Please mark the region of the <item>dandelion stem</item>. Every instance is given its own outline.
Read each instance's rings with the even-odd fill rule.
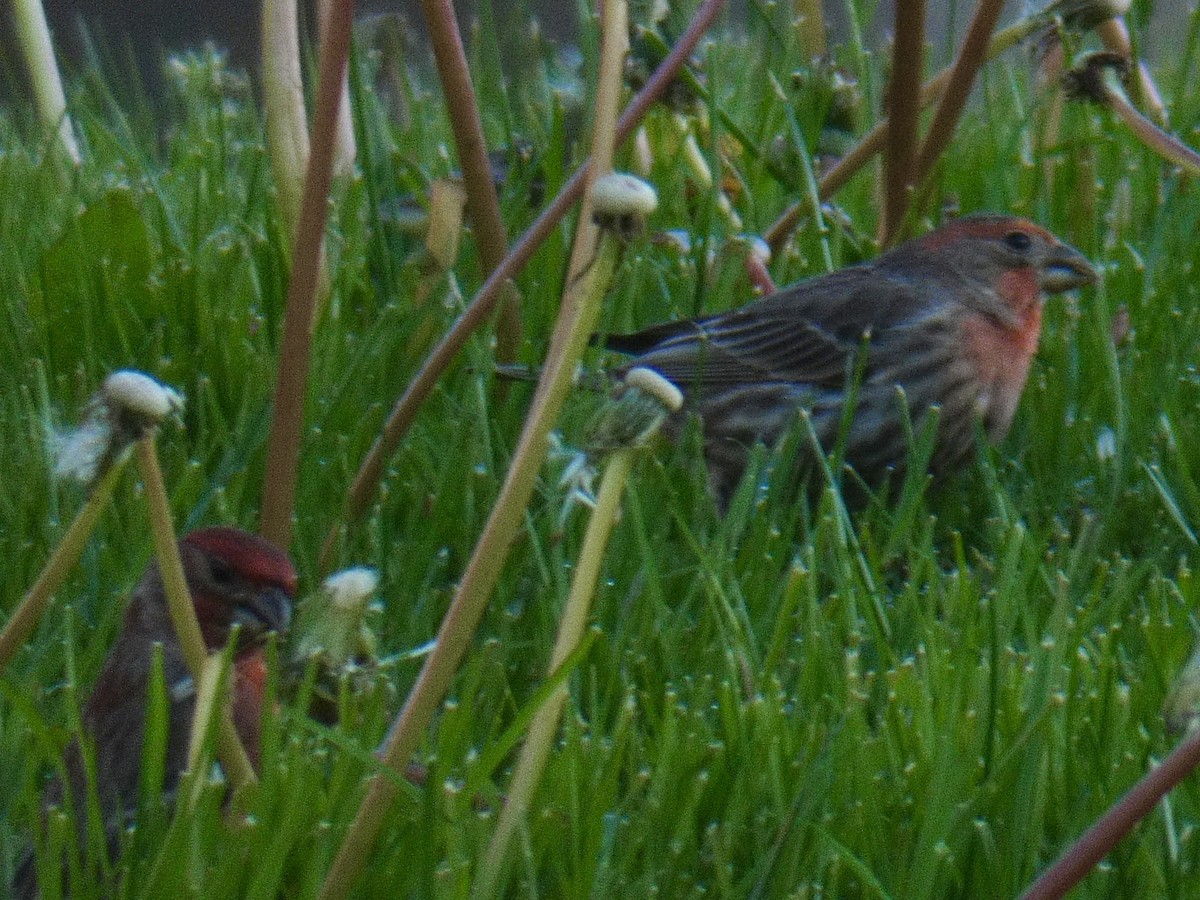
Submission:
[[[61,540],[36,581],[27,593],[0,633],[0,674],[4,671],[16,653],[29,637],[47,607],[52,596],[61,586],[70,570],[77,562],[89,537],[94,530],[101,514],[111,498],[118,480],[129,457],[123,453],[101,477]]]
[[[619,504],[633,464],[635,451],[632,447],[615,451],[609,458],[583,542],[551,657],[549,678],[554,675],[580,643],[589,614],[607,543],[617,519]],[[490,842],[472,893],[476,899],[493,897],[500,886],[509,845],[516,829],[525,818],[549,756],[568,694],[568,686],[564,681],[545,700],[534,716],[517,762],[504,807]]]
[[[75,167],[81,163],[81,156],[71,120],[67,112],[65,96],[44,11],[40,0],[15,0],[12,5],[15,31],[28,68],[38,114],[47,131],[56,134],[60,148]]]
[[[135,443],[135,452],[146,495],[148,512],[157,560],[167,598],[168,610],[188,668],[196,684],[200,684],[206,670],[208,655],[184,573],[162,473],[158,461],[154,432],[152,428]],[[244,787],[257,781],[252,765],[235,729],[230,709],[223,704],[218,723],[217,754],[228,777],[235,796]]]
[[[884,209],[879,232],[880,244],[887,244],[898,234],[910,203],[915,181],[915,161],[920,113],[925,31],[925,0],[896,0],[894,14],[895,33],[888,98],[888,107],[892,124],[888,131],[884,161]]]
[[[323,256],[337,118],[348,57],[354,0],[338,0],[331,12],[320,54],[320,72],[313,144],[305,179],[301,214],[293,249],[292,267],[284,324],[262,496],[261,533],[283,549],[290,545],[299,462],[304,405],[307,394],[315,311]]]
[[[1030,886],[1023,896],[1023,900],[1049,900],[1063,897],[1087,875],[1171,790],[1200,766],[1200,732],[1196,732],[1184,740],[1157,766],[1152,769],[1107,811]]]
[[[915,183],[918,187],[927,177],[940,156],[950,144],[979,71],[986,61],[991,38],[1004,4],[1004,0],[980,0],[951,70],[947,87],[938,105],[915,164]]]
[[[1132,45],[1129,32],[1123,16],[1118,16],[1097,25],[1095,30],[1107,49],[1119,53],[1129,60],[1135,71],[1139,98],[1151,111],[1151,115],[1158,125],[1166,127],[1169,122],[1166,107],[1161,95],[1148,69],[1142,60],[1134,60]]]
[[[467,195],[467,208],[476,232],[477,248],[485,273],[491,273],[506,256],[507,236],[492,175],[476,94],[472,82],[454,10],[449,0],[422,0],[422,7],[454,136]],[[514,360],[521,341],[522,324],[514,294],[500,305],[500,317],[497,323],[497,361],[502,363]]]
[[[627,10],[623,0],[610,0],[604,9],[601,62],[596,94],[591,166],[568,270],[567,287],[543,372],[510,468],[499,495],[460,582],[459,589],[439,629],[436,642],[386,740],[382,756],[385,765],[401,772],[446,692],[469,645],[501,573],[511,544],[521,524],[548,446],[549,433],[569,391],[574,370],[598,318],[601,299],[615,269],[618,251],[615,237],[592,222],[590,188],[597,176],[611,170],[623,65],[627,44]],[[356,880],[376,840],[397,790],[394,780],[381,773],[372,778],[367,792],[318,895],[324,900],[346,896]]]

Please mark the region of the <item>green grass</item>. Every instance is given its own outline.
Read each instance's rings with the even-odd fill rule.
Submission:
[[[748,484],[723,522],[708,501],[693,442],[658,448],[639,462],[595,603],[596,636],[574,674],[562,734],[510,867],[512,896],[1010,897],[1173,745],[1159,710],[1192,641],[1200,488],[1196,190],[1093,109],[1067,108],[1058,144],[1041,141],[1046,105],[1019,50],[986,71],[966,123],[937,172],[929,204],[1025,213],[1077,245],[1106,272],[1102,287],[1049,305],[1042,344],[1012,435],[935,493],[857,512],[848,529],[826,495],[813,505],[764,473],[762,489]],[[82,499],[76,488],[51,482],[44,427],[68,422],[109,369],[139,366],[187,393],[186,428],[161,440],[178,523],[255,523],[288,263],[251,85],[210,55],[184,57],[157,107],[101,70],[72,80],[72,106],[89,158],[68,191],[57,183],[28,110],[14,104],[0,114],[0,415],[10,436],[0,444],[0,606],[13,608]],[[415,244],[381,220],[380,202],[449,172],[450,133],[425,59],[408,59],[407,122],[390,121],[365,55],[355,82],[363,179],[338,193],[330,232],[336,311],[317,331],[294,554],[311,589],[317,551],[356,466],[426,347],[481,281],[469,238],[453,276],[417,311]],[[432,768],[428,790],[405,787],[357,895],[464,897],[495,821],[472,801],[504,791],[513,757],[494,748],[539,689],[584,523],[577,512],[561,530],[558,469],[548,468],[476,644],[422,751]],[[374,750],[420,665],[403,659],[361,694],[343,697],[344,724],[330,732],[305,719],[306,700],[285,690],[278,728],[269,729],[252,825],[233,833],[222,825],[220,786],[207,786],[192,818],[147,814],[131,842],[123,896],[312,897],[358,804]],[[383,497],[348,537],[340,563],[378,566],[386,611],[374,620],[384,655],[419,647],[431,638],[498,490],[531,392],[517,385],[503,404],[493,401],[488,336],[481,335],[443,382],[390,467]],[[118,627],[122,600],[150,555],[139,489],[132,475],[33,641],[0,680],[0,878],[6,879],[37,821],[38,794]],[[651,174],[663,204],[650,225],[692,233],[691,257],[643,242],[630,247],[603,314],[613,331],[745,302],[736,259],[721,257],[708,278],[700,261],[725,235],[711,196],[691,193],[676,159],[664,151]],[[484,122],[494,146],[521,134],[539,148],[549,194],[570,174],[589,89],[547,45],[496,77],[504,15],[481,31],[470,55],[483,79]],[[763,150],[792,129],[767,74],[786,86],[801,61],[783,7],[752,5],[741,37],[722,37],[708,49],[708,81],[716,102]],[[1200,788],[1187,781],[1086,882],[1080,896],[1183,897],[1200,893]],[[521,276],[529,364],[540,362],[556,312],[569,232],[561,228]],[[861,175],[835,199],[851,228],[828,235],[834,266],[867,254],[877,218],[871,177]],[[736,202],[749,230],[761,231],[793,197],[758,159],[734,157],[746,189]],[[1200,110],[1192,59],[1159,73],[1179,135],[1191,135]],[[772,268],[780,284],[823,270],[822,240],[810,227]],[[512,235],[531,220],[527,181],[510,179],[500,199]],[[879,92],[882,55],[862,57],[849,45],[836,50],[840,62]],[[562,424],[567,441],[577,439],[596,400],[578,393]],[[792,109],[803,135],[818,134],[824,110],[800,102]],[[1114,348],[1109,325],[1120,303],[1130,310],[1132,339]],[[593,62],[596,38],[589,24],[581,56]],[[666,112],[655,111],[650,131],[666,133]]]

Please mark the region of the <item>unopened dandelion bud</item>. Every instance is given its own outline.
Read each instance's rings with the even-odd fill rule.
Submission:
[[[439,271],[448,271],[453,267],[458,254],[466,203],[466,189],[460,181],[449,179],[439,179],[432,184],[430,194],[430,208],[426,238],[426,248]]]

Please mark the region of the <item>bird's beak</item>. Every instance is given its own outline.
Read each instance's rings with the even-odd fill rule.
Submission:
[[[1094,283],[1098,277],[1097,272],[1088,260],[1077,249],[1065,244],[1060,244],[1050,252],[1041,269],[1041,287],[1045,293],[1057,293]]]
[[[246,643],[255,641],[273,631],[283,636],[291,621],[291,599],[282,589],[272,587],[263,589],[235,605],[232,623],[240,626],[240,642]]]

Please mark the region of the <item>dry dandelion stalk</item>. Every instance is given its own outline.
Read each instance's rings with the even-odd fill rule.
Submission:
[[[1065,88],[1070,98],[1098,103],[1106,107],[1124,123],[1139,141],[1157,153],[1165,160],[1182,168],[1192,174],[1200,174],[1200,154],[1173,135],[1162,130],[1135,107],[1125,93],[1123,81],[1129,72],[1129,61],[1118,53],[1098,52],[1087,56],[1065,76]]]
[[[154,430],[146,432],[135,444],[138,465],[145,489],[155,553],[162,578],[169,614],[192,678],[198,685],[204,677],[209,659],[183,569],[162,474],[158,462]],[[234,724],[230,706],[223,703],[218,713],[216,750],[235,796],[243,788],[257,782],[257,777]]]
[[[896,0],[891,74],[888,92],[888,107],[891,126],[888,130],[884,160],[884,187],[883,212],[879,228],[880,245],[887,245],[898,235],[910,204],[916,181],[915,166],[920,112],[925,33],[925,0]]]
[[[948,86],[938,105],[915,164],[915,184],[919,186],[927,178],[938,159],[951,142],[979,71],[986,61],[991,39],[1004,4],[1004,0],[980,0],[951,71]]]
[[[1183,742],[1127,792],[1083,835],[1048,868],[1022,896],[1023,900],[1056,900],[1063,897],[1115,848],[1119,842],[1163,800],[1169,792],[1200,765],[1200,731],[1193,731]]]
[[[1156,85],[1144,61],[1138,60],[1135,67],[1138,90],[1142,103],[1149,109],[1154,120],[1162,127],[1166,127],[1169,121],[1166,106]],[[1098,24],[1095,29],[1107,49],[1120,54],[1133,64],[1133,51],[1129,33],[1123,15],[1111,17]]]
[[[324,236],[328,212],[337,116],[348,59],[354,0],[335,0],[321,49],[313,148],[308,161],[298,227],[293,247],[292,269],[282,337],[262,496],[261,533],[282,549],[290,545],[299,464],[304,405],[307,394],[312,340],[324,255]]]
[[[122,370],[111,374],[86,406],[82,423],[73,431],[52,436],[51,443],[55,458],[54,474],[58,478],[80,482],[89,492],[88,498],[57,546],[37,579],[0,632],[0,673],[4,670],[32,633],[53,596],[79,558],[87,541],[112,496],[134,442],[168,418],[177,416],[184,404],[181,395],[146,374],[131,370]]]
[[[549,434],[571,387],[573,373],[599,315],[600,300],[616,267],[618,251],[615,237],[600,230],[592,220],[591,190],[585,193],[568,270],[566,291],[539,384],[509,471],[437,635],[436,642],[385,741],[380,755],[384,765],[402,772],[447,690],[469,645],[501,573],[511,544],[519,529],[549,445]],[[612,0],[605,6],[600,71],[597,84],[590,184],[611,168],[624,55],[627,47],[626,8],[622,0]],[[373,779],[322,886],[320,896],[326,900],[345,896],[352,888],[375,843],[398,788],[388,775],[380,772]]]
[[[467,209],[474,227],[479,255],[485,274],[491,273],[506,256],[508,240],[490,164],[476,96],[451,0],[422,0],[422,8],[455,141],[467,196]],[[500,304],[496,328],[496,358],[502,363],[514,360],[522,339],[522,323],[515,293],[510,291]]]
[[[576,565],[551,656],[548,678],[553,678],[581,644],[609,538],[618,518],[620,503],[638,449],[652,438],[669,414],[683,408],[683,393],[659,374],[645,367],[630,370],[612,404],[601,411],[588,434],[589,455],[607,454],[608,458]],[[568,695],[568,687],[564,681],[549,695],[535,713],[512,775],[510,787],[471,894],[477,898],[493,898],[501,886],[512,838],[527,814],[549,757]]]
[[[344,179],[354,175],[357,152],[350,99],[348,72],[343,75],[341,86],[341,100],[337,117],[336,136],[332,171],[335,178]],[[337,0],[319,0],[317,5],[318,23],[323,42],[328,28],[333,5]]]

